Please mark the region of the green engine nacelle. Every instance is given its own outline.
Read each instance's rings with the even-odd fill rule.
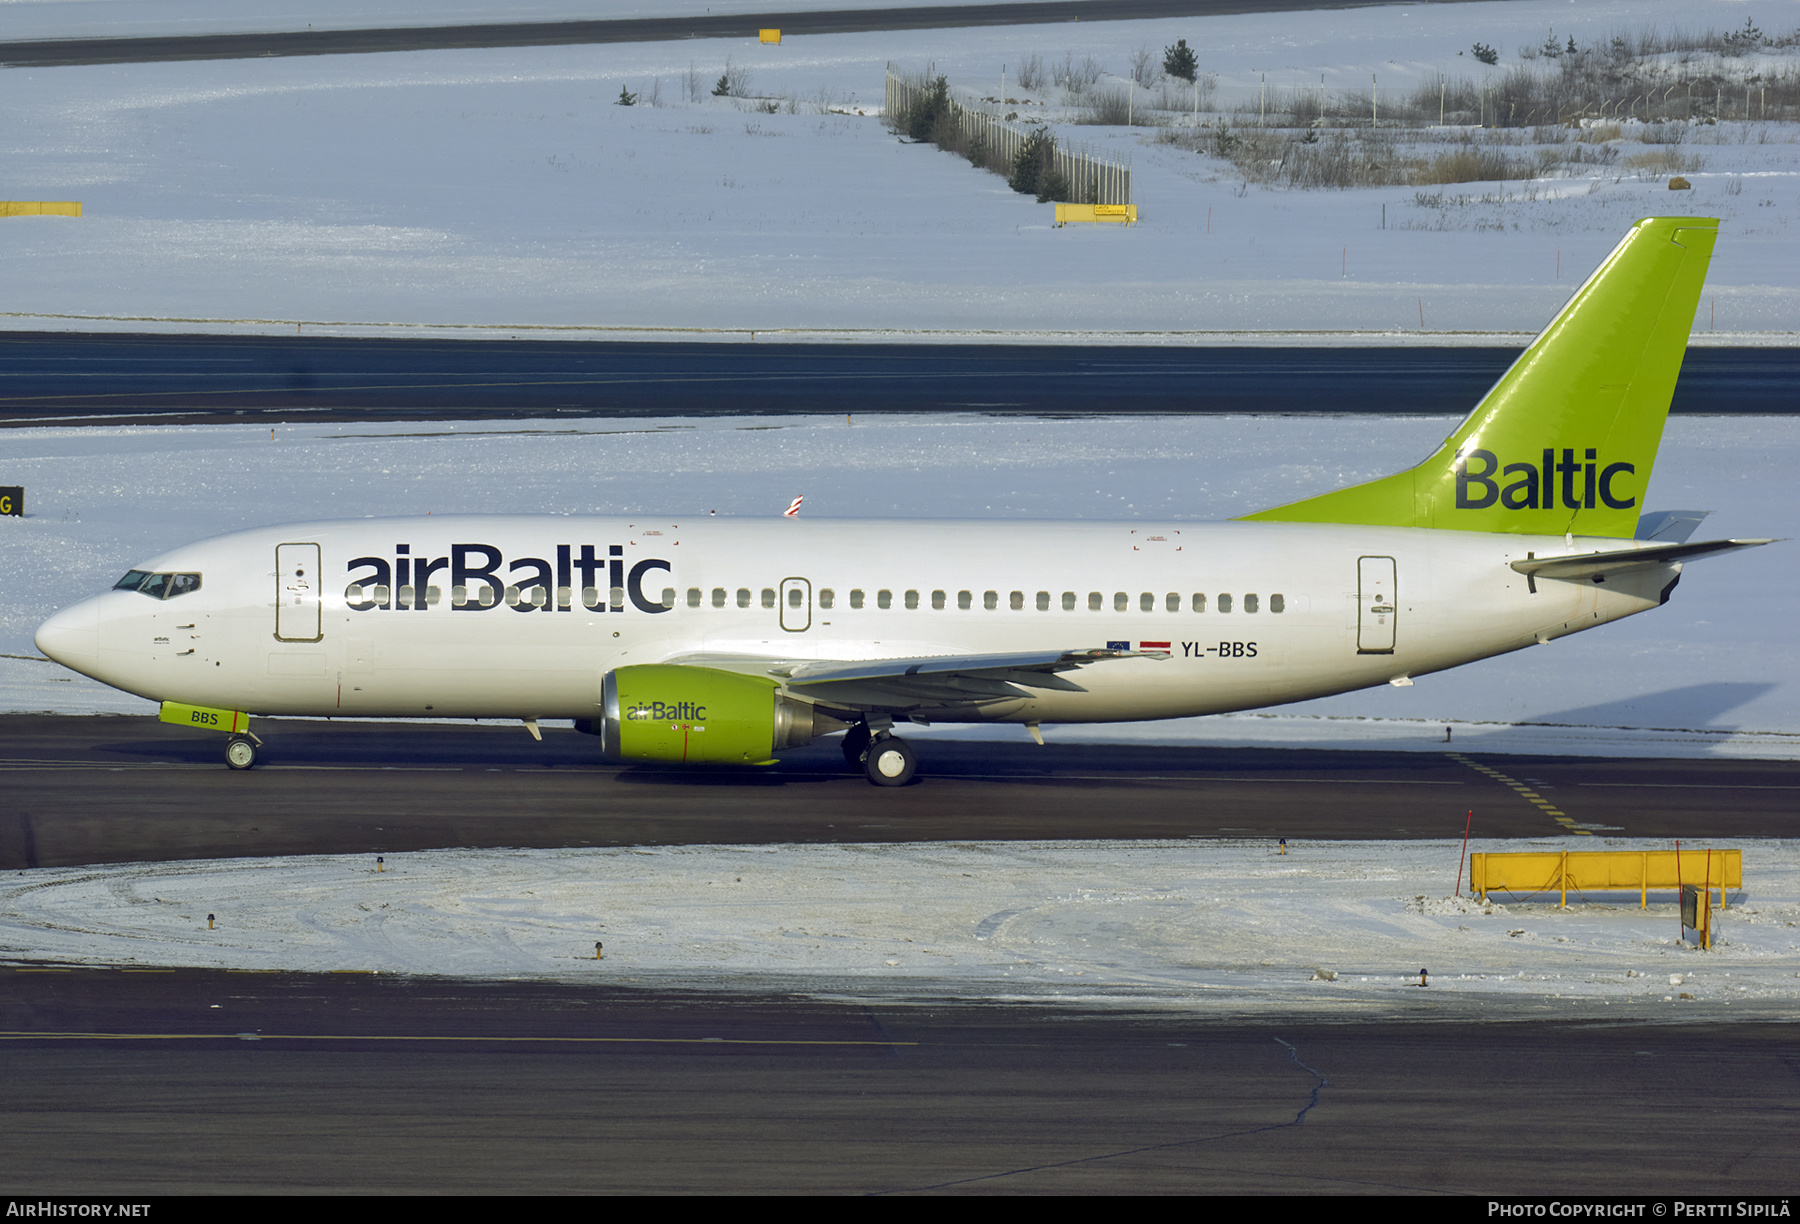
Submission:
[[[780,694],[774,680],[705,668],[676,665],[637,665],[609,671],[603,679],[601,734],[604,754],[614,761],[652,761],[685,764],[769,764],[775,750],[803,745],[817,735],[846,725]]]

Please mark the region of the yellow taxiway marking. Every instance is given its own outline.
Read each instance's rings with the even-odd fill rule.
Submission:
[[[1493,768],[1475,761],[1459,753],[1449,752],[1446,756],[1510,788],[1545,814],[1551,816],[1570,833],[1582,836],[1592,836],[1591,831],[1575,827],[1575,822],[1555,806],[1528,787]]]

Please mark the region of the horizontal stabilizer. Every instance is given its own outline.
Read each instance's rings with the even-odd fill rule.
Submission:
[[[1660,544],[1630,549],[1617,549],[1539,558],[1531,557],[1510,563],[1512,569],[1533,578],[1562,579],[1603,579],[1606,575],[1760,546],[1775,541],[1771,539],[1734,539],[1705,542]]]

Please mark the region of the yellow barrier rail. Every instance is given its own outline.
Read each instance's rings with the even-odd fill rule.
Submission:
[[[1641,908],[1647,908],[1648,890],[1675,890],[1686,884],[1718,888],[1723,906],[1725,889],[1742,887],[1742,851],[1736,849],[1686,850],[1474,853],[1470,857],[1470,885],[1484,902],[1489,891],[1520,893],[1559,892],[1561,905],[1566,908],[1566,894],[1571,889],[1581,892],[1639,890]]]
[[[43,215],[82,216],[82,203],[70,201],[0,201],[0,217],[14,216]]]
[[[1055,223],[1058,227],[1071,223],[1112,223],[1135,224],[1137,220],[1137,205],[1056,203],[1055,208]]]

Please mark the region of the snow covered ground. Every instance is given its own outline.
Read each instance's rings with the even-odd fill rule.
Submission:
[[[798,492],[815,517],[1219,520],[1398,470],[1428,453],[1455,424],[1447,419],[1143,417],[1048,420],[970,416],[400,424],[248,426],[47,428],[0,430],[0,474],[27,487],[29,517],[0,522],[0,656],[0,709],[150,714],[153,705],[31,658],[35,627],[52,612],[107,587],[135,563],[182,543],[237,529],[328,517],[441,513],[656,513],[776,516]],[[1800,574],[1783,544],[1690,564],[1668,606],[1551,644],[1417,681],[1258,713],[1153,724],[1045,728],[1048,739],[1440,749],[1446,724],[1473,751],[1780,757],[1800,756],[1800,651],[1793,629]],[[1670,422],[1646,502],[1649,509],[1714,509],[1700,536],[1800,536],[1800,503],[1787,490],[1800,463],[1800,419],[1676,418]],[[919,729],[918,734],[1021,735],[1018,729]]]
[[[824,335],[1318,333],[1534,333],[1638,216],[1676,211],[1725,219],[1698,328],[1719,337],[1800,340],[1800,270],[1792,235],[1800,194],[1795,125],[1724,123],[1691,134],[1694,191],[1671,195],[1663,177],[1617,170],[1529,183],[1461,185],[1466,205],[1421,204],[1413,187],[1299,192],[1247,187],[1227,163],[1160,143],[1145,129],[1081,127],[1065,133],[1132,160],[1139,226],[1053,230],[1050,210],[940,150],[901,143],[877,120],[887,62],[985,88],[1025,54],[1090,56],[1122,75],[1133,52],[1186,38],[1218,79],[1217,105],[1235,105],[1262,83],[1403,91],[1419,81],[1479,71],[1465,51],[1479,39],[1502,49],[1501,70],[1551,28],[1590,44],[1623,27],[1740,27],[1745,7],[1734,0],[1509,1],[1306,13],[803,37],[769,48],[743,39],[0,71],[0,158],[9,199],[81,199],[86,215],[0,220],[6,288],[0,327],[291,330],[298,322],[343,333],[444,327],[465,335],[751,329]],[[637,14],[644,5],[434,6],[397,0],[371,5],[229,7],[214,0],[0,1],[7,38],[340,24]],[[712,98],[709,88],[728,62],[750,74],[750,98]],[[1790,0],[1758,15],[1771,34],[1797,23]],[[615,106],[621,88],[641,95],[635,107]]]
[[[1081,842],[445,851],[390,856],[379,874],[372,855],[211,861],[32,870],[0,881],[0,958],[7,961],[552,978],[861,996],[1019,998],[1180,1006],[1212,1013],[1471,1009],[1492,1017],[1606,1009],[1618,1019],[1666,1020],[1793,1009],[1800,982],[1800,844],[1743,841],[1745,887],[1717,917],[1712,952],[1683,945],[1669,894],[1640,911],[1635,893],[1577,898],[1562,912],[1555,896],[1452,898],[1461,847],[1455,841],[1302,843],[1283,856],[1263,842]],[[1471,844],[1471,851],[1538,849],[1537,843]],[[1647,848],[1621,838],[1606,848]]]

